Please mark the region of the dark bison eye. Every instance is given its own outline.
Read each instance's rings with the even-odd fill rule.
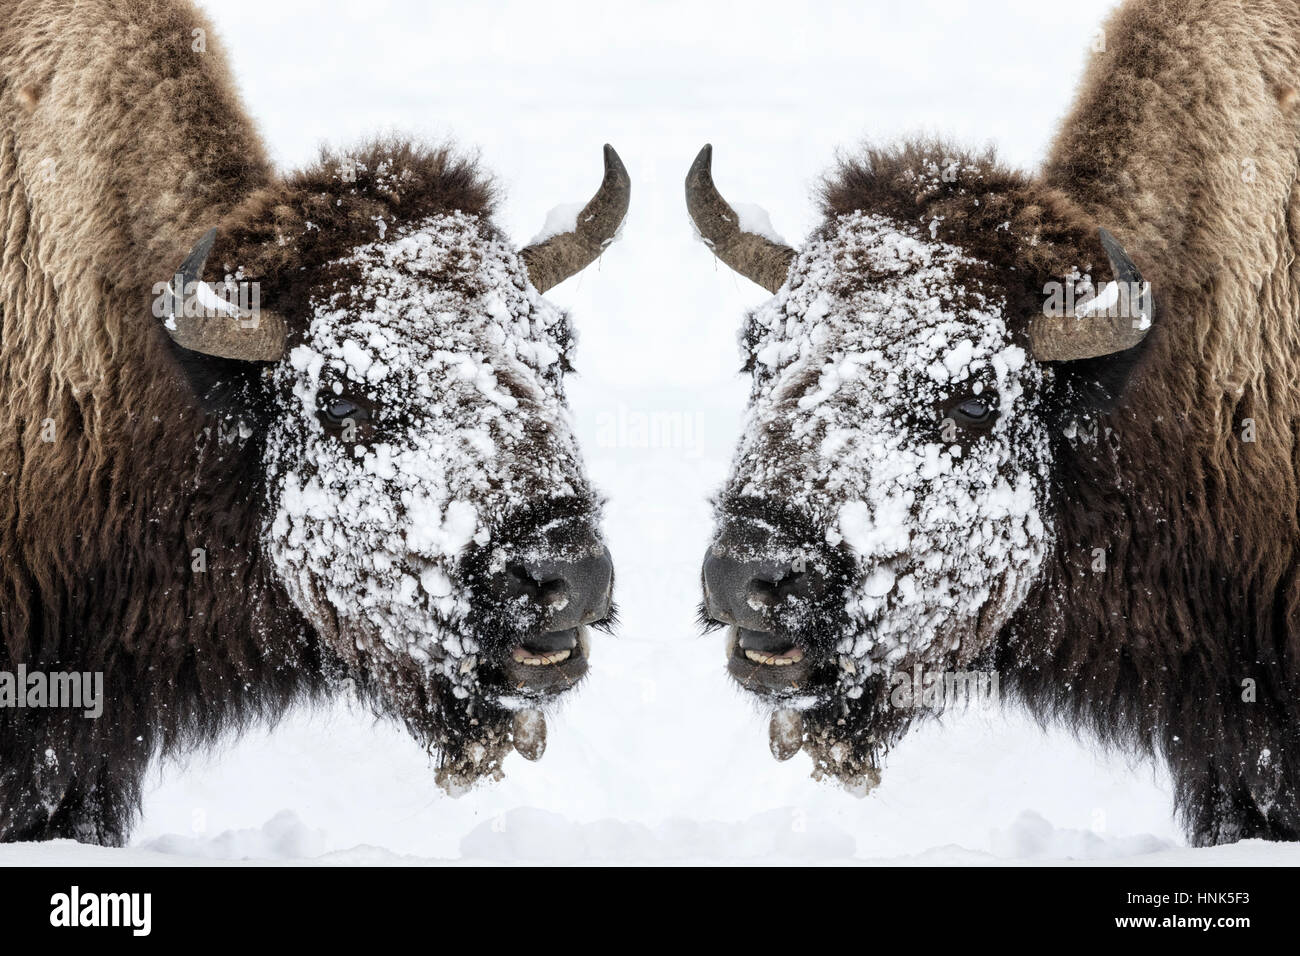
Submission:
[[[328,390],[320,395],[318,402],[318,416],[328,431],[341,433],[351,430],[371,419],[371,413],[366,405],[345,395],[337,395]]]
[[[329,404],[325,410],[325,415],[331,422],[340,423],[344,420],[356,416],[360,410],[358,406],[349,400],[340,399]]]
[[[997,417],[996,397],[991,394],[965,398],[949,408],[947,416],[957,424],[965,428],[980,429],[989,427]]]

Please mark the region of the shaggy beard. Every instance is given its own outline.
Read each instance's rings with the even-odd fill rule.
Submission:
[[[897,672],[912,673],[900,666],[897,670],[871,676],[852,685],[852,697],[848,685],[840,684],[830,691],[812,696],[812,703],[799,711],[802,722],[801,750],[812,759],[812,779],[835,782],[859,796],[864,796],[880,784],[888,752],[909,733],[914,726],[944,713],[944,706],[896,706],[891,698],[894,687],[891,676]]]
[[[974,618],[949,622],[928,641],[918,642],[919,649],[892,663],[871,657],[860,659],[840,649],[853,647],[858,637],[874,632],[873,624],[841,617],[839,626],[801,635],[806,643],[826,657],[826,663],[811,677],[798,704],[801,727],[800,749],[813,759],[812,778],[836,782],[858,795],[865,795],[879,785],[888,752],[918,724],[943,714],[949,702],[942,694],[936,703],[908,698],[901,707],[893,698],[900,676],[911,688],[914,673],[944,681],[949,673],[992,672],[998,634],[1022,599],[1026,582],[1013,575],[1002,580]]]
[[[892,698],[899,674],[909,683],[916,671],[942,681],[949,673],[964,672],[994,673],[997,636],[1023,597],[1024,583],[1011,578],[1004,580],[974,620],[956,623],[926,644],[926,651],[910,654],[891,666],[881,661],[854,661],[845,654],[835,658],[836,677],[824,676],[813,705],[802,711],[803,749],[813,759],[813,779],[830,779],[861,795],[875,788],[880,782],[886,755],[916,725],[943,714],[949,702],[941,694],[937,705],[910,699],[905,706],[898,706]],[[956,650],[934,652],[942,647]]]
[[[809,755],[813,764],[812,777],[816,780],[831,780],[860,795],[864,795],[879,785],[885,756],[892,745],[904,736],[911,725],[914,715],[890,706],[888,698],[888,684],[882,677],[872,677],[862,687],[863,695],[855,699],[839,695],[820,697],[814,706],[803,712],[803,733],[802,750]]]
[[[512,711],[501,705],[495,695],[482,692],[480,675],[471,673],[470,689],[412,660],[395,666],[394,661],[368,661],[363,654],[342,676],[341,684],[351,683],[358,695],[377,716],[401,722],[420,745],[436,762],[435,782],[452,796],[465,792],[479,782],[503,779],[503,760],[513,748]]]
[[[425,660],[393,652],[389,643],[404,637],[404,626],[391,621],[387,628],[374,622],[343,617],[309,573],[302,572],[286,581],[295,603],[311,621],[322,644],[330,650],[334,661],[326,676],[340,690],[352,689],[377,717],[399,721],[436,762],[435,782],[450,794],[459,795],[483,780],[502,779],[502,762],[513,746],[513,713],[499,702],[497,695],[488,692],[491,667],[484,664],[486,648],[471,651],[463,641],[451,643],[465,651],[461,657],[448,657],[446,648],[430,642],[428,633],[416,635],[416,646],[429,646],[430,658]],[[456,633],[463,630],[428,618],[430,632]]]
[[[351,690],[377,717],[399,721],[436,762],[435,782],[452,796],[461,794],[482,780],[499,780],[503,777],[502,762],[513,746],[512,712],[487,690],[490,669],[480,664],[481,654],[450,661],[456,672],[456,680],[442,673],[443,659],[424,663],[412,657],[395,657],[374,650],[385,646],[371,626],[333,617],[317,629],[328,646],[348,649],[348,653],[337,658],[329,680],[341,690]]]

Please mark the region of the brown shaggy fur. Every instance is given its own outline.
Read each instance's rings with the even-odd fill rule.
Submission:
[[[1106,25],[1107,52],[1095,54],[1044,171],[1044,179],[1117,234],[1155,289],[1158,315],[1143,373],[1135,379],[1124,409],[1103,421],[1111,439],[1073,455],[1060,557],[1020,638],[1038,667],[1021,674],[1022,690],[1046,712],[1063,714],[1111,739],[1150,744],[1169,759],[1181,810],[1195,839],[1204,844],[1252,836],[1300,839],[1300,407],[1293,386],[1300,377],[1300,119],[1274,93],[1300,76],[1300,6],[1288,0],[1244,4],[1222,0],[1156,0],[1124,5]],[[1083,573],[1089,548],[1107,548],[1107,574]],[[1255,441],[1247,441],[1246,419],[1253,420]]]
[[[828,229],[839,216],[861,209],[926,228],[934,222],[937,237],[967,250],[976,262],[994,264],[990,270],[971,265],[970,288],[995,287],[1006,298],[1013,329],[1028,348],[1028,318],[1041,310],[1044,277],[1062,279],[1075,267],[1101,275],[1108,273],[1107,258],[1099,240],[1096,222],[1062,191],[999,163],[992,152],[972,155],[935,140],[921,140],[890,148],[868,148],[862,156],[846,159],[824,181],[820,195]]]
[[[968,157],[930,142],[843,163],[823,187],[827,216],[862,208],[918,224],[940,217],[936,234],[1000,268],[1014,262],[1018,276],[988,276],[1006,290],[1010,312],[1026,321],[1041,309],[1043,277],[1061,278],[1071,266],[1107,262],[1095,235],[1098,224],[1115,233],[1154,288],[1158,321],[1141,348],[1106,359],[1060,365],[1058,373],[1101,385],[1095,397],[1110,399],[1138,365],[1120,404],[1099,419],[1099,442],[1057,439],[1054,493],[1058,546],[1040,581],[1002,635],[996,663],[1015,691],[1043,718],[1060,718],[1118,745],[1161,754],[1172,769],[1178,807],[1195,842],[1212,843],[1251,837],[1300,840],[1300,402],[1293,383],[1300,380],[1300,126],[1294,83],[1300,75],[1300,6],[1293,2],[1238,3],[1234,0],[1130,0],[1106,24],[1106,50],[1092,55],[1080,94],[1039,177],[1007,171],[988,156]],[[965,171],[951,184],[915,173],[943,166],[954,155]],[[1097,548],[1107,554],[1104,574],[1092,570]]]
[[[253,193],[222,221],[220,238],[211,255],[208,268],[216,277],[237,266],[261,279],[263,300],[273,302],[306,302],[305,292],[321,281],[314,267],[341,257],[355,247],[381,238],[375,219],[391,222],[417,222],[435,213],[458,210],[478,216],[488,232],[496,198],[493,186],[473,164],[446,149],[425,147],[397,139],[382,139],[340,156],[326,151],[315,164]],[[302,331],[303,317],[288,316],[292,331]]]
[[[490,214],[493,190],[473,167],[445,152],[385,141],[357,152],[356,183],[340,181],[336,157],[282,180],[273,174],[207,22],[189,3],[176,0],[20,0],[6,3],[0,19],[0,583],[0,669],[104,671],[107,717],[92,721],[58,710],[0,709],[0,840],[72,837],[100,843],[120,843],[137,805],[139,779],[151,756],[204,742],[251,719],[270,718],[323,687],[332,661],[268,569],[245,519],[254,491],[253,447],[227,443],[204,420],[149,305],[153,283],[167,279],[206,228],[223,227],[208,271],[236,261],[262,281],[264,301],[293,303],[307,262],[322,262],[347,246],[377,238],[373,215],[406,222],[438,210]],[[207,53],[192,50],[194,29],[206,30]],[[207,571],[191,571],[196,548],[206,550]],[[305,318],[288,313],[291,329]]]

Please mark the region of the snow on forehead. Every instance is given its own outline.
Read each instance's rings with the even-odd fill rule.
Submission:
[[[885,219],[860,213],[840,218],[833,232],[809,244],[793,266],[791,283],[751,315],[748,338],[755,362],[755,393],[733,483],[744,496],[778,497],[825,523],[827,544],[848,546],[860,573],[848,598],[847,613],[857,624],[839,652],[884,666],[948,650],[968,638],[986,603],[1017,603],[1042,557],[1047,530],[1039,511],[1047,443],[1028,406],[1036,399],[1040,370],[1008,336],[1001,301],[987,290],[962,286],[972,261],[957,247],[905,233]],[[1001,412],[989,432],[964,442],[943,432],[942,414],[953,402],[983,393]],[[844,676],[846,683],[863,680],[872,672],[871,664]]]
[[[500,239],[482,237],[477,218],[458,213],[433,217],[389,240],[360,247],[340,264],[354,267],[361,277],[358,285],[337,292],[317,308],[310,330],[310,347],[350,380],[373,385],[385,381],[391,372],[417,372],[415,379],[427,389],[427,382],[417,374],[431,356],[446,361],[448,349],[464,352],[459,361],[466,375],[479,372],[470,365],[492,352],[546,375],[554,375],[567,331],[565,315],[531,289],[515,251]],[[510,399],[484,388],[485,394],[512,407]]]
[[[366,635],[356,639],[373,656],[421,660],[459,684],[472,684],[475,644],[460,627],[469,611],[467,596],[455,582],[457,561],[471,542],[488,543],[492,522],[543,489],[549,497],[572,496],[585,482],[561,392],[561,354],[568,337],[567,318],[533,290],[516,252],[505,241],[483,234],[473,216],[440,215],[356,250],[338,264],[351,281],[315,299],[308,335],[277,370],[289,402],[268,445],[272,470],[279,473],[268,544],[300,605],[327,602],[338,617]],[[373,406],[374,434],[353,444],[327,434],[317,415],[331,394],[364,400]]]
[[[837,374],[856,377],[870,369],[889,377],[885,395],[893,395],[903,377],[917,378],[920,372],[940,391],[987,367],[1002,379],[1025,363],[1024,350],[1007,343],[1007,332],[999,301],[988,299],[982,289],[961,287],[960,268],[976,264],[957,247],[908,235],[884,217],[856,213],[839,219],[833,235],[812,243],[796,263],[797,287],[787,287],[751,316],[751,332],[760,335],[754,355],[761,374],[778,372],[800,362],[844,355],[849,365],[828,368],[827,388],[835,387]],[[808,399],[810,404],[829,397],[829,393]]]

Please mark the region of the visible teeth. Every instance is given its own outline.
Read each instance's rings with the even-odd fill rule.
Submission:
[[[528,651],[521,646],[516,646],[512,652],[513,659],[518,663],[527,666],[538,666],[559,664],[568,659],[572,653],[571,649],[565,649],[541,655]]]
[[[804,656],[802,650],[796,647],[783,655],[775,655],[769,652],[764,652],[746,648],[744,652],[748,660],[762,665],[777,666],[789,666],[802,660]]]
[[[539,760],[546,748],[547,736],[547,729],[544,716],[539,710],[531,709],[516,712],[513,717],[512,728],[513,746],[522,756],[531,761]]]
[[[782,761],[789,759],[801,750],[803,739],[803,723],[801,714],[796,710],[782,709],[773,713],[769,726],[769,741],[771,753],[777,760]]]

